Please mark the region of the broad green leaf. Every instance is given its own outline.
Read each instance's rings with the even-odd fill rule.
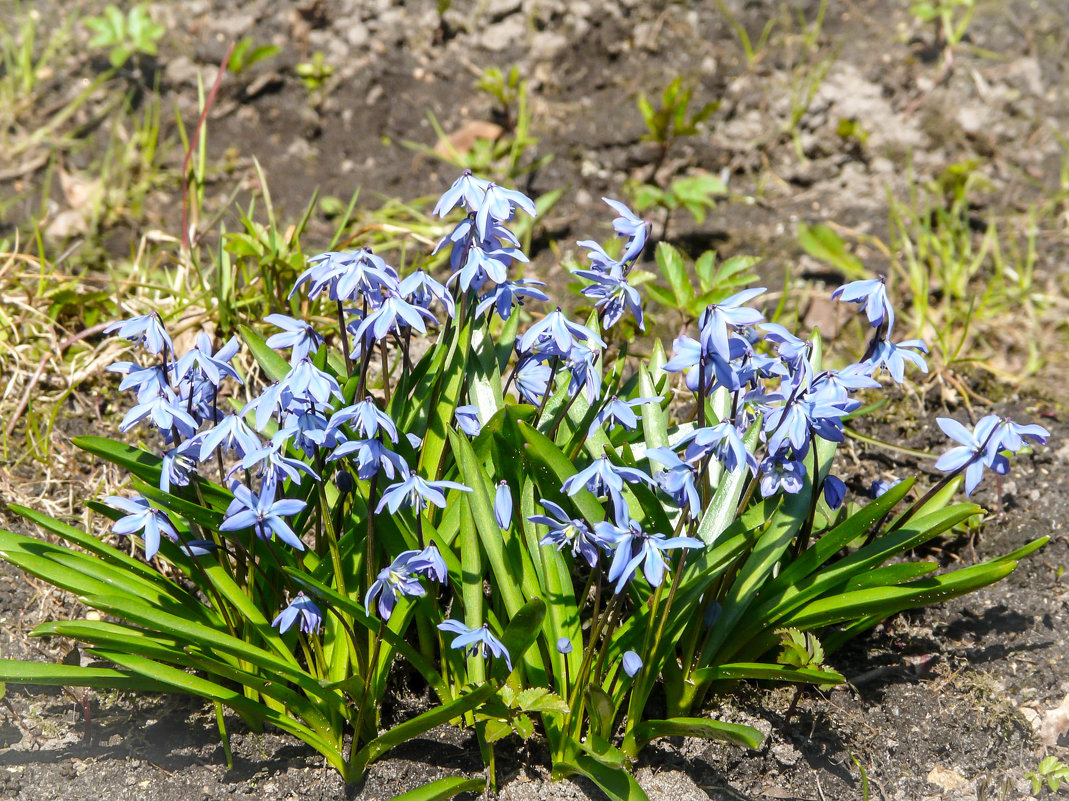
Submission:
[[[431,782],[397,796],[391,801],[446,801],[462,793],[471,792],[478,792],[486,788],[486,780],[482,778],[446,777]]]
[[[16,684],[74,687],[75,686],[145,692],[167,692],[170,688],[168,684],[143,676],[109,668],[85,667],[76,665],[54,664],[7,659],[0,659],[0,681]]]
[[[554,765],[554,777],[562,777],[572,774],[580,774],[591,780],[609,797],[610,801],[649,801],[648,797],[628,771],[622,768],[615,768],[602,764],[586,754],[578,754],[572,762],[562,761]]]
[[[847,250],[845,242],[833,229],[822,223],[818,223],[811,226],[801,221],[798,226],[797,237],[800,246],[811,256],[839,270],[850,280],[868,277],[861,260]]]
[[[656,262],[673,293],[675,307],[680,308],[685,306],[693,296],[693,286],[687,274],[686,267],[682,256],[674,247],[662,241],[657,246],[655,253]]]
[[[282,380],[290,371],[290,365],[284,358],[271,348],[266,345],[266,341],[258,332],[246,325],[238,325],[239,332],[253,356],[269,378],[275,381]]]
[[[685,736],[725,741],[754,750],[758,749],[764,741],[764,736],[753,727],[702,718],[672,718],[674,719],[645,721],[635,726],[634,736],[638,750],[653,739],[660,737]]]

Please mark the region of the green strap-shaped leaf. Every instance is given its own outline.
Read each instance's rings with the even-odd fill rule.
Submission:
[[[812,668],[788,668],[781,665],[766,663],[730,663],[696,670],[692,675],[697,680],[713,682],[718,681],[734,681],[748,679],[835,685],[843,683],[844,679],[839,673]]]
[[[554,776],[559,778],[574,774],[582,775],[594,782],[608,797],[612,801],[650,801],[646,794],[626,769],[617,767],[615,768],[601,763],[586,754],[578,754],[572,762],[562,761],[554,765]]]
[[[284,358],[271,348],[267,346],[264,338],[253,329],[245,325],[238,325],[239,331],[243,339],[253,356],[264,371],[272,380],[278,381],[284,378],[290,372],[290,365]]]
[[[167,692],[170,688],[168,684],[139,675],[109,668],[85,667],[75,665],[53,664],[7,659],[0,659],[0,681],[19,684],[54,686],[74,686],[146,692]]]
[[[461,793],[482,791],[486,786],[486,779],[482,778],[448,777],[433,781],[395,797],[392,801],[446,801]]]
[[[653,739],[661,737],[684,736],[724,741],[751,749],[758,749],[764,741],[764,735],[754,728],[749,726],[702,718],[693,718],[688,717],[663,720],[651,720],[640,723],[633,729],[637,748],[636,752]]]

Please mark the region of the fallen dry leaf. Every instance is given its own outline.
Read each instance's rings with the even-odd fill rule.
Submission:
[[[1049,710],[1044,714],[1042,723],[1039,728],[1039,735],[1042,742],[1050,747],[1058,744],[1059,739],[1069,733],[1069,694],[1062,701],[1059,706]]]
[[[485,121],[475,120],[468,122],[435,145],[434,151],[443,157],[447,157],[455,153],[463,154],[469,152],[477,140],[483,139],[493,141],[497,140],[504,132],[503,128],[497,124]]]
[[[950,792],[959,788],[966,784],[968,781],[965,777],[953,770],[937,765],[929,772],[926,778],[928,782],[937,786],[945,792]]]

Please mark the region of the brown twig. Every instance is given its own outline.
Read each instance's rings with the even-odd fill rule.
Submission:
[[[42,357],[21,398],[5,430],[5,437],[10,437],[22,415],[28,405],[31,395],[43,372],[53,354],[49,353]],[[74,334],[61,341],[57,347],[55,354],[61,356],[67,348],[81,340],[102,332],[111,322],[101,323]]]

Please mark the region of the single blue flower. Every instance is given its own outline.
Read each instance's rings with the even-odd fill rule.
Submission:
[[[542,498],[539,504],[553,516],[541,515],[532,515],[527,518],[530,522],[547,526],[550,531],[539,541],[539,545],[553,545],[560,551],[567,545],[573,555],[581,555],[591,567],[597,566],[600,550],[611,548],[613,542],[593,532],[582,519],[572,518],[558,505]]]
[[[426,591],[409,568],[411,558],[421,553],[417,550],[410,550],[402,553],[387,567],[380,571],[366,593],[364,600],[364,607],[370,611],[374,599],[378,597],[378,613],[383,620],[389,620],[399,596],[412,597],[420,597],[425,595]]]
[[[591,263],[593,270],[604,275],[619,277],[623,277],[623,265],[621,260],[612,258],[599,243],[592,240],[577,241],[578,246],[588,250],[587,256]]]
[[[457,425],[464,433],[473,438],[478,436],[481,430],[481,423],[479,418],[478,407],[474,405],[457,406],[454,414]]]
[[[442,305],[449,318],[455,317],[455,303],[448,289],[420,268],[401,281],[398,287],[398,292],[403,299],[415,306],[428,310],[432,301],[436,301]]]
[[[392,442],[398,442],[398,432],[394,422],[387,413],[379,409],[373,398],[368,398],[338,410],[332,414],[328,423],[328,431],[338,431],[342,425],[349,425],[364,438],[373,438],[379,436],[380,428]]]
[[[240,469],[252,471],[259,478],[280,483],[287,478],[296,483],[300,483],[303,473],[318,481],[320,476],[307,464],[300,460],[286,455],[286,443],[289,431],[281,430],[266,444],[261,448],[248,451],[239,463]]]
[[[638,217],[622,203],[603,196],[602,200],[621,216],[613,219],[613,227],[617,234],[628,239],[624,252],[620,257],[620,261],[625,263],[634,260],[640,255],[646,244],[651,228],[651,223]]]
[[[596,367],[601,354],[599,350],[592,349],[580,344],[576,344],[569,350],[565,366],[570,376],[568,392],[573,395],[583,390],[589,404],[593,405],[598,399],[601,393],[602,380],[601,373]]]
[[[407,566],[411,573],[433,580],[440,584],[446,581],[447,575],[447,567],[437,548],[433,544],[417,552],[408,559]]]
[[[475,177],[470,170],[465,169],[461,175],[441,197],[432,212],[439,217],[444,217],[460,204],[468,211],[474,211],[479,208],[490,182],[486,180]]]
[[[587,467],[564,481],[561,489],[571,497],[586,489],[597,497],[602,498],[608,496],[613,499],[613,508],[618,511],[626,507],[622,494],[624,482],[631,483],[643,482],[652,486],[654,482],[649,475],[636,468],[615,465],[607,457],[603,456],[596,459]]]
[[[128,514],[112,524],[112,532],[125,536],[142,531],[146,559],[152,559],[159,550],[161,532],[174,542],[178,540],[177,531],[165,512],[151,507],[146,499],[140,496],[129,498],[118,496],[107,496],[105,503]]]
[[[283,518],[297,514],[305,508],[305,502],[295,499],[285,499],[275,500],[276,482],[268,480],[264,482],[259,496],[240,483],[234,482],[231,487],[234,497],[227,510],[224,520],[219,527],[219,531],[238,531],[251,528],[260,539],[268,540],[275,536],[298,551],[303,551],[306,547]]]
[[[510,190],[490,182],[478,204],[475,221],[476,230],[481,238],[486,239],[488,235],[490,221],[504,222],[512,219],[515,208],[521,209],[533,218],[537,216],[536,206],[532,200],[522,193],[516,190]]]
[[[664,466],[664,470],[658,471],[653,477],[657,484],[673,501],[679,507],[688,507],[691,519],[697,519],[701,514],[701,498],[695,483],[697,475],[695,469],[688,463],[680,459],[674,451],[665,447],[649,448],[645,455],[651,460]]]
[[[743,290],[718,303],[709,305],[698,320],[701,333],[700,341],[706,350],[714,350],[725,360],[731,360],[728,333],[729,326],[736,328],[763,322],[764,316],[758,311],[743,305],[765,292],[765,287]]]
[[[553,356],[566,357],[573,346],[578,343],[591,347],[605,348],[605,342],[590,328],[568,320],[558,307],[530,327],[520,339],[519,350],[524,353],[537,353],[544,356]]]
[[[263,446],[259,438],[238,414],[227,415],[216,425],[198,436],[200,450],[199,459],[202,463],[218,448],[236,451],[239,457],[244,458],[248,453],[261,450]]]
[[[327,461],[334,461],[347,457],[354,459],[357,466],[357,474],[360,479],[367,480],[381,471],[388,479],[393,479],[395,475],[404,475],[408,473],[408,465],[404,458],[384,445],[379,438],[347,441],[337,446]]]
[[[760,466],[761,477],[760,486],[762,497],[770,497],[781,489],[788,494],[794,494],[802,490],[805,473],[805,467],[803,462],[790,459],[781,453],[764,459]]]
[[[179,397],[170,388],[166,387],[155,395],[140,402],[129,410],[120,424],[120,430],[125,432],[147,418],[153,423],[169,441],[172,429],[176,429],[181,437],[191,437],[197,431],[198,423],[185,409]]]
[[[552,372],[549,366],[541,363],[536,358],[525,358],[517,366],[515,370],[515,382],[518,392],[524,401],[532,405],[539,405],[549,388],[549,382],[552,376]]]
[[[641,297],[637,290],[629,284],[626,277],[602,273],[592,270],[575,270],[572,274],[593,282],[580,291],[585,296],[596,300],[595,307],[601,311],[601,325],[607,330],[619,322],[626,311],[630,311],[634,317],[640,330],[644,331],[644,322]]]
[[[330,374],[317,368],[308,357],[294,363],[288,373],[280,383],[279,397],[281,405],[287,412],[303,411],[303,405],[313,404],[321,409],[331,406],[331,398],[344,399],[341,390],[335,378]]]
[[[830,474],[825,477],[823,484],[823,492],[824,498],[830,509],[835,510],[840,508],[845,498],[847,488],[844,482],[836,476]]]
[[[556,646],[557,650],[560,654],[565,655],[572,653],[573,649],[572,641],[567,637],[562,637],[557,640]]]
[[[388,291],[379,307],[364,318],[354,333],[355,338],[359,339],[369,334],[374,341],[381,341],[392,331],[400,332],[407,326],[422,334],[426,333],[425,319],[437,324],[437,319],[427,309],[411,304],[395,292]]]
[[[499,526],[504,530],[510,528],[512,520],[513,504],[512,496],[510,490],[506,481],[502,480],[498,485],[495,492],[494,511],[495,519]]]
[[[605,425],[607,431],[611,431],[617,424],[622,425],[629,430],[635,430],[638,425],[638,419],[633,409],[637,406],[653,403],[660,403],[663,399],[658,396],[637,398],[627,401],[620,400],[617,396],[612,396],[599,410],[587,433],[593,433],[598,427]]]
[[[166,371],[159,364],[144,367],[132,362],[115,362],[106,369],[111,372],[117,372],[124,375],[119,387],[121,391],[130,389],[134,390],[139,402],[143,402],[157,396],[170,386]]]
[[[411,507],[417,515],[430,503],[441,508],[446,508],[446,500],[443,490],[448,489],[470,492],[471,488],[457,482],[449,481],[428,481],[414,473],[409,473],[405,479],[388,487],[384,492],[376,509],[376,514],[380,513],[384,508],[388,508],[391,514],[396,514],[401,507]]]
[[[634,650],[627,650],[622,657],[622,667],[627,676],[632,678],[640,671],[643,666],[643,662],[640,656]]]
[[[292,348],[291,355],[291,363],[295,363],[317,352],[324,341],[322,336],[307,321],[299,320],[280,314],[271,314],[264,317],[266,322],[283,329],[283,332],[272,334],[266,341],[266,345],[274,349]]]
[[[903,383],[905,363],[909,362],[916,366],[922,373],[928,373],[928,368],[926,362],[920,354],[927,354],[928,350],[926,345],[919,339],[908,340],[895,344],[885,339],[881,339],[871,345],[871,351],[864,361],[868,364],[870,374],[875,374],[882,366],[886,369],[896,383]]]
[[[505,281],[496,285],[493,289],[481,297],[476,309],[476,316],[480,316],[490,308],[503,320],[508,320],[515,309],[524,305],[524,297],[544,301],[549,300],[548,296],[537,287],[545,286],[544,282],[527,279],[520,279],[515,281]]]
[[[120,337],[142,346],[151,354],[158,355],[165,349],[172,354],[174,353],[173,343],[163,324],[162,320],[157,313],[153,312],[149,314],[110,324],[103,332],[109,334],[114,333]]]
[[[726,471],[733,473],[741,466],[748,467],[753,474],[757,469],[757,461],[754,455],[749,452],[738,429],[728,420],[711,426],[695,430],[681,438],[677,445],[686,445],[685,460],[693,465],[711,454],[720,462]]]
[[[486,656],[487,652],[498,658],[503,658],[510,672],[512,668],[510,655],[503,643],[492,634],[486,624],[478,628],[472,629],[460,622],[452,619],[447,619],[436,627],[441,630],[459,635],[451,643],[452,648],[465,651],[470,656]]]
[[[278,627],[280,633],[284,633],[290,629],[294,623],[298,623],[298,629],[308,635],[318,633],[321,627],[323,616],[318,607],[303,592],[299,592],[292,602],[272,621],[272,627]]]
[[[901,479],[893,480],[873,480],[869,488],[869,493],[872,498],[879,498],[893,487],[900,483]]]
[[[159,488],[165,492],[170,492],[171,486],[188,486],[190,479],[190,475],[195,473],[199,455],[199,443],[193,438],[185,440],[180,444],[163,452]]]
[[[175,367],[176,379],[180,382],[189,381],[196,376],[193,370],[199,370],[215,388],[219,387],[225,375],[231,377],[240,383],[241,380],[237,372],[229,363],[239,349],[238,341],[234,336],[213,355],[211,338],[202,330],[198,335],[194,346],[177,360]]]
[[[595,529],[603,539],[614,541],[615,553],[606,578],[611,582],[616,582],[615,593],[620,593],[632,579],[641,565],[647,580],[652,587],[660,586],[668,569],[663,556],[666,551],[682,548],[704,548],[704,542],[692,537],[675,537],[667,538],[661,533],[646,533],[637,521],[628,520],[625,528],[606,521],[596,524]]]
[[[199,558],[203,556],[209,555],[218,551],[220,546],[212,540],[189,540],[179,545],[179,551],[190,558]]]
[[[856,303],[863,306],[869,321],[872,326],[877,328],[886,323],[884,338],[889,335],[894,321],[894,311],[888,299],[885,282],[882,276],[878,278],[854,281],[839,287],[833,291],[831,297],[846,302]]]
[[[935,464],[935,468],[948,472],[965,471],[965,490],[968,497],[981,480],[985,465],[1003,475],[1008,469],[1008,460],[998,452],[998,431],[1001,421],[996,415],[987,415],[978,421],[973,431],[970,431],[960,423],[950,418],[937,418],[936,422],[946,435],[960,445],[942,454]]]

